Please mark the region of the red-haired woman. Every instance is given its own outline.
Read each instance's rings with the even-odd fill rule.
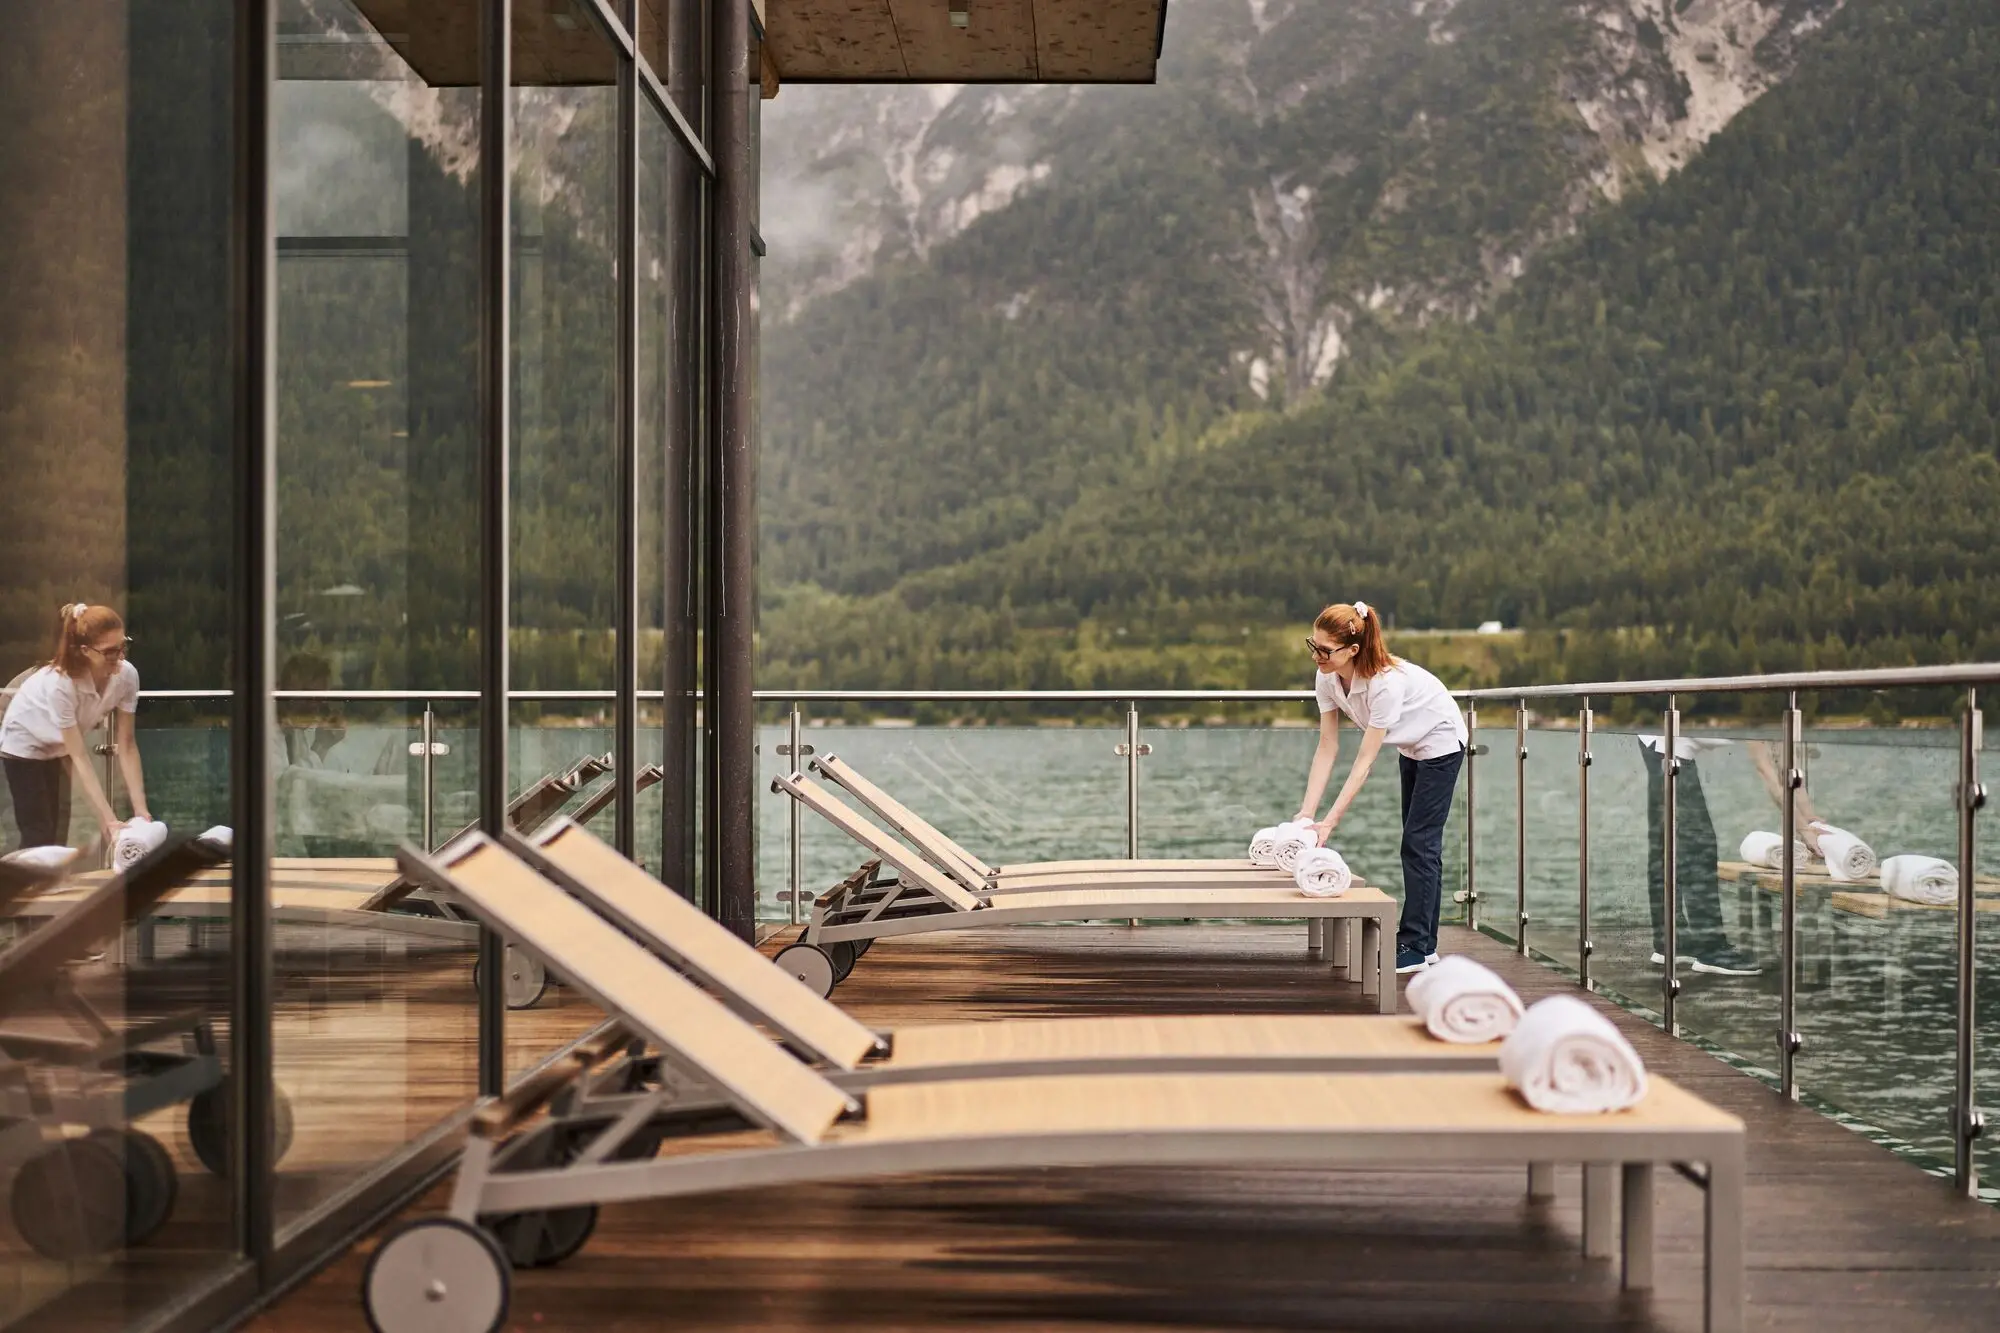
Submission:
[[[71,773],[94,809],[108,846],[121,824],[91,765],[83,735],[115,714],[117,751],[135,819],[149,819],[134,722],[139,690],[138,672],[126,658],[128,642],[121,617],[108,607],[76,603],[62,607],[51,661],[22,680],[0,723],[0,751],[23,847],[63,845],[68,841],[68,783]]]
[[[1314,825],[1322,845],[1341,820],[1364,783],[1384,742],[1396,748],[1400,755],[1403,831],[1401,846],[1405,896],[1397,940],[1397,973],[1417,972],[1435,961],[1441,897],[1443,833],[1469,740],[1463,718],[1445,686],[1430,672],[1387,653],[1378,612],[1362,601],[1325,607],[1316,620],[1307,642],[1316,663],[1315,691],[1321,715],[1319,740],[1298,818],[1311,821],[1339,755],[1339,717],[1344,712],[1364,733],[1349,776],[1327,816]]]

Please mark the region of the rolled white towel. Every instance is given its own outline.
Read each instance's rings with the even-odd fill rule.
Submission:
[[[1299,856],[1294,876],[1299,889],[1308,897],[1321,898],[1339,897],[1349,890],[1353,881],[1352,872],[1339,852],[1331,848],[1314,846],[1309,848]]]
[[[79,849],[63,845],[50,845],[20,849],[0,859],[12,864],[43,870],[60,870],[71,864],[79,854]]]
[[[1956,868],[1949,862],[1933,857],[1906,854],[1889,857],[1880,865],[1880,881],[1885,892],[1894,897],[1908,901],[1933,905],[1951,905],[1957,902],[1959,894],[1959,877]]]
[[[1539,1111],[1568,1114],[1605,1113],[1629,1108],[1643,1099],[1647,1086],[1645,1068],[1638,1054],[1607,1018],[1578,998],[1557,994],[1530,1006],[1499,1051],[1503,1077],[1531,1106]]]
[[[1290,829],[1310,826],[1296,821],[1261,828],[1253,837],[1249,846],[1249,859],[1256,865],[1268,868],[1278,867],[1277,851],[1280,838]]]
[[[1405,990],[1405,998],[1433,1036],[1446,1042],[1475,1044],[1503,1039],[1515,1029],[1524,1011],[1517,994],[1495,972],[1467,956],[1450,955],[1412,977]]]
[[[1745,836],[1739,848],[1740,858],[1749,864],[1775,870],[1782,869],[1783,838],[1775,832],[1755,831]],[[1804,866],[1811,858],[1810,848],[1802,841],[1794,839],[1794,866]]]
[[[233,830],[230,826],[218,825],[205,830],[197,839],[227,853],[233,849]]]
[[[1286,825],[1276,842],[1275,858],[1277,866],[1296,875],[1301,856],[1318,846],[1317,836],[1310,825],[1294,825]]]
[[[133,820],[120,828],[114,838],[112,854],[112,870],[121,871],[129,868],[165,842],[168,826],[158,821]]]
[[[1854,834],[1822,822],[1817,822],[1812,826],[1820,832],[1819,844],[1821,856],[1825,859],[1829,872],[1834,879],[1847,882],[1859,882],[1872,878],[1878,870],[1877,855],[1871,847]]]

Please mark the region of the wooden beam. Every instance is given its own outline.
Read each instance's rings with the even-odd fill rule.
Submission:
[[[1161,17],[1166,0],[1097,0],[1087,4],[1072,0],[1033,0],[1038,74],[1043,82],[1115,82],[1150,81],[1155,77]]]

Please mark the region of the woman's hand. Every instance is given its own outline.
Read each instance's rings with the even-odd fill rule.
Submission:
[[[1313,828],[1317,837],[1318,845],[1324,846],[1339,821],[1339,816],[1335,814],[1330,814],[1325,820],[1314,823]]]
[[[1295,824],[1311,824],[1315,822],[1311,809],[1300,809],[1288,822]]]

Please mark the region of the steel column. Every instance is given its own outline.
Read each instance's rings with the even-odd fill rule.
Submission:
[[[274,0],[237,0],[233,100],[235,149],[232,188],[234,411],[232,449],[234,594],[230,599],[230,772],[233,843],[231,904],[230,1165],[240,1251],[262,1269],[272,1255],[275,1229],[273,1115],[273,944],[269,881],[274,829],[270,740],[278,734],[274,707],[276,599],[275,229],[273,220],[271,138],[277,48]]]
[[[481,216],[480,346],[481,436],[479,479],[480,588],[478,598],[479,682],[479,824],[490,837],[505,832],[509,783],[509,658],[510,478],[509,474],[511,238],[508,150],[511,116],[511,0],[485,0],[480,28],[481,76],[479,183]],[[484,925],[479,932],[479,1084],[482,1095],[498,1095],[506,1085],[504,941]]]
[[[1977,867],[1976,818],[1985,801],[1986,792],[1979,778],[1979,755],[1983,739],[1976,688],[1967,690],[1961,729],[1958,856],[1959,874],[1957,961],[1956,1067],[1953,1122],[1955,1183],[1959,1192],[1969,1197],[1977,1197],[1978,1171],[1973,1149],[1984,1128],[1984,1118],[1976,1103],[1976,975]]]
[[[712,0],[711,47],[712,149],[716,171],[711,237],[714,274],[710,416],[719,530],[710,556],[718,565],[709,706],[715,711],[716,787],[710,794],[717,816],[717,841],[708,851],[718,859],[716,913],[725,925],[747,941],[754,935],[755,903],[756,716],[753,696],[756,522],[754,421],[751,374],[754,335],[752,213],[756,185],[750,157],[748,97],[752,85],[748,0]]]
[[[1788,693],[1783,723],[1782,762],[1781,939],[1780,1013],[1777,1038],[1779,1048],[1781,1095],[1790,1101],[1798,1098],[1795,1057],[1802,1046],[1796,1019],[1796,974],[1797,918],[1796,849],[1797,794],[1805,782],[1799,766],[1799,752],[1802,739],[1802,719],[1796,690]]]
[[[1466,710],[1468,743],[1465,767],[1467,801],[1466,820],[1466,862],[1465,866],[1466,922],[1468,929],[1477,929],[1476,908],[1478,897],[1476,882],[1476,761],[1479,750],[1477,738],[1477,706],[1469,703]]]
[[[618,274],[617,312],[618,399],[617,420],[618,467],[616,656],[613,731],[614,847],[629,859],[635,852],[639,625],[637,562],[639,525],[638,446],[638,313],[637,288],[639,209],[638,135],[640,100],[635,61],[628,52],[619,59]]]
[[[1523,956],[1527,954],[1526,932],[1529,916],[1527,909],[1527,883],[1526,776],[1528,713],[1526,702],[1517,704],[1515,747],[1516,767],[1516,813],[1517,845],[1516,868],[1517,876],[1516,953]]]
[[[1680,718],[1675,696],[1669,693],[1664,716],[1662,761],[1663,781],[1663,910],[1664,920],[1663,1019],[1665,1030],[1671,1035],[1679,1036],[1676,1014],[1676,1003],[1681,984],[1677,975],[1677,785],[1679,762],[1677,755]]]
[[[1578,767],[1579,771],[1578,834],[1578,962],[1579,984],[1587,990],[1591,985],[1591,958],[1595,948],[1591,933],[1590,860],[1590,773],[1593,762],[1592,745],[1594,730],[1594,718],[1589,699],[1585,698],[1579,713]]]

